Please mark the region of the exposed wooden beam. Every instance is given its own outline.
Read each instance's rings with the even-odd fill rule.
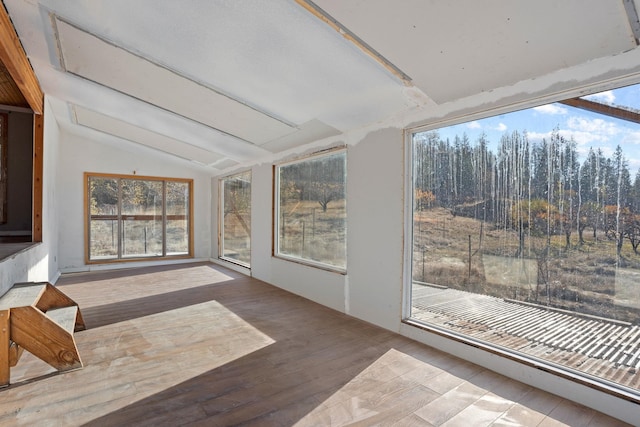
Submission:
[[[296,0],[294,1],[317,18],[328,25],[356,46],[365,53],[370,56],[399,79],[407,86],[412,86],[412,79],[394,64],[374,49],[317,5],[312,0]]]
[[[560,103],[574,107],[610,116],[616,118],[629,121],[640,124],[640,114],[630,110],[609,105],[580,98],[572,98],[558,102]]]
[[[43,114],[43,105],[44,97],[41,88],[12,23],[4,5],[0,9],[0,60],[8,70],[10,75],[20,90],[35,114],[39,115]]]
[[[34,120],[33,127],[34,136],[33,143],[33,188],[32,201],[33,205],[32,210],[33,213],[32,236],[32,242],[43,242],[42,230],[43,214],[43,186],[44,144],[44,115],[33,115]]]

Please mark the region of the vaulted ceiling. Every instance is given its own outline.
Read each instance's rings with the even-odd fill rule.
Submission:
[[[391,117],[454,102],[591,61],[637,49],[638,25],[634,0],[545,0],[533,2],[498,0],[456,2],[413,0],[394,2],[386,0],[207,0],[184,2],[169,0],[3,0],[59,125],[87,137],[100,135],[157,150],[216,173],[238,164],[259,160],[306,143],[363,127]]]

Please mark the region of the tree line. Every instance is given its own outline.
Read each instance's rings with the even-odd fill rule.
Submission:
[[[619,257],[624,240],[629,241],[637,255],[640,243],[640,173],[632,180],[627,160],[619,144],[611,156],[607,157],[601,148],[591,148],[584,160],[580,163],[576,142],[571,138],[565,138],[556,127],[547,138],[531,143],[525,131],[515,131],[503,134],[494,152],[490,147],[490,142],[485,134],[481,134],[473,144],[466,134],[457,135],[452,139],[442,139],[436,130],[414,135],[414,204],[417,211],[437,206],[450,209],[453,214],[471,217],[517,231],[519,236],[519,254],[523,249],[526,236],[546,237],[548,248],[551,236],[565,235],[565,247],[569,247],[572,233],[578,233],[578,244],[585,244],[584,232],[591,231],[595,240],[600,232],[615,242]]]
[[[345,182],[346,156],[343,152],[279,167],[280,196],[282,205],[288,200],[303,201],[309,200],[317,201],[323,212],[326,212],[330,202],[340,200],[345,197]]]

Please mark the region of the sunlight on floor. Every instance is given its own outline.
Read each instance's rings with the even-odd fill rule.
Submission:
[[[49,411],[48,416],[67,417],[72,420],[84,419],[88,421],[120,409],[168,389],[270,345],[276,342],[216,301],[210,301],[84,331],[76,334],[76,340],[84,365],[83,369],[37,380],[37,387],[16,387],[3,391],[3,401],[8,402],[19,398],[22,403],[16,410],[16,420],[25,424],[35,422],[43,415],[39,413],[42,394],[59,396],[52,415]],[[96,390],[90,384],[97,381],[103,384],[102,390],[84,402],[79,410],[77,400],[65,398],[65,389],[67,381],[87,384],[87,389]],[[19,381],[19,375],[34,374],[29,365],[17,365],[13,381]],[[168,324],[172,332],[167,333]],[[92,341],[98,335],[100,340]],[[211,344],[203,346],[203,341]]]
[[[415,401],[416,409],[434,399],[438,396],[437,392],[429,389],[421,384],[426,378],[449,374],[422,361],[395,349],[390,349],[298,422],[296,425],[343,425],[360,421],[375,422],[378,416],[387,417],[400,400],[411,406],[411,402]]]

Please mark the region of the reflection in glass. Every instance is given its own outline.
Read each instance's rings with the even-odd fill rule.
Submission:
[[[90,261],[113,259],[154,257],[185,255],[190,254],[190,202],[191,182],[131,177],[101,176],[87,175],[88,193],[88,226],[89,230],[88,255]]]
[[[320,156],[294,163],[284,165],[277,167],[278,179],[278,216],[277,221],[278,235],[277,253],[283,255],[337,268],[342,270],[346,268],[346,200],[345,196],[346,180],[346,151]]]
[[[629,144],[640,135],[640,125],[559,104],[552,104],[413,135],[413,245],[411,318],[592,375],[636,389],[640,387],[638,376],[630,374],[640,366],[640,178],[637,160],[640,156],[636,144]]]
[[[246,266],[250,266],[251,256],[251,247],[250,243],[251,233],[251,171],[241,173],[222,179],[222,229],[221,249],[220,253],[221,257],[241,264]]]

